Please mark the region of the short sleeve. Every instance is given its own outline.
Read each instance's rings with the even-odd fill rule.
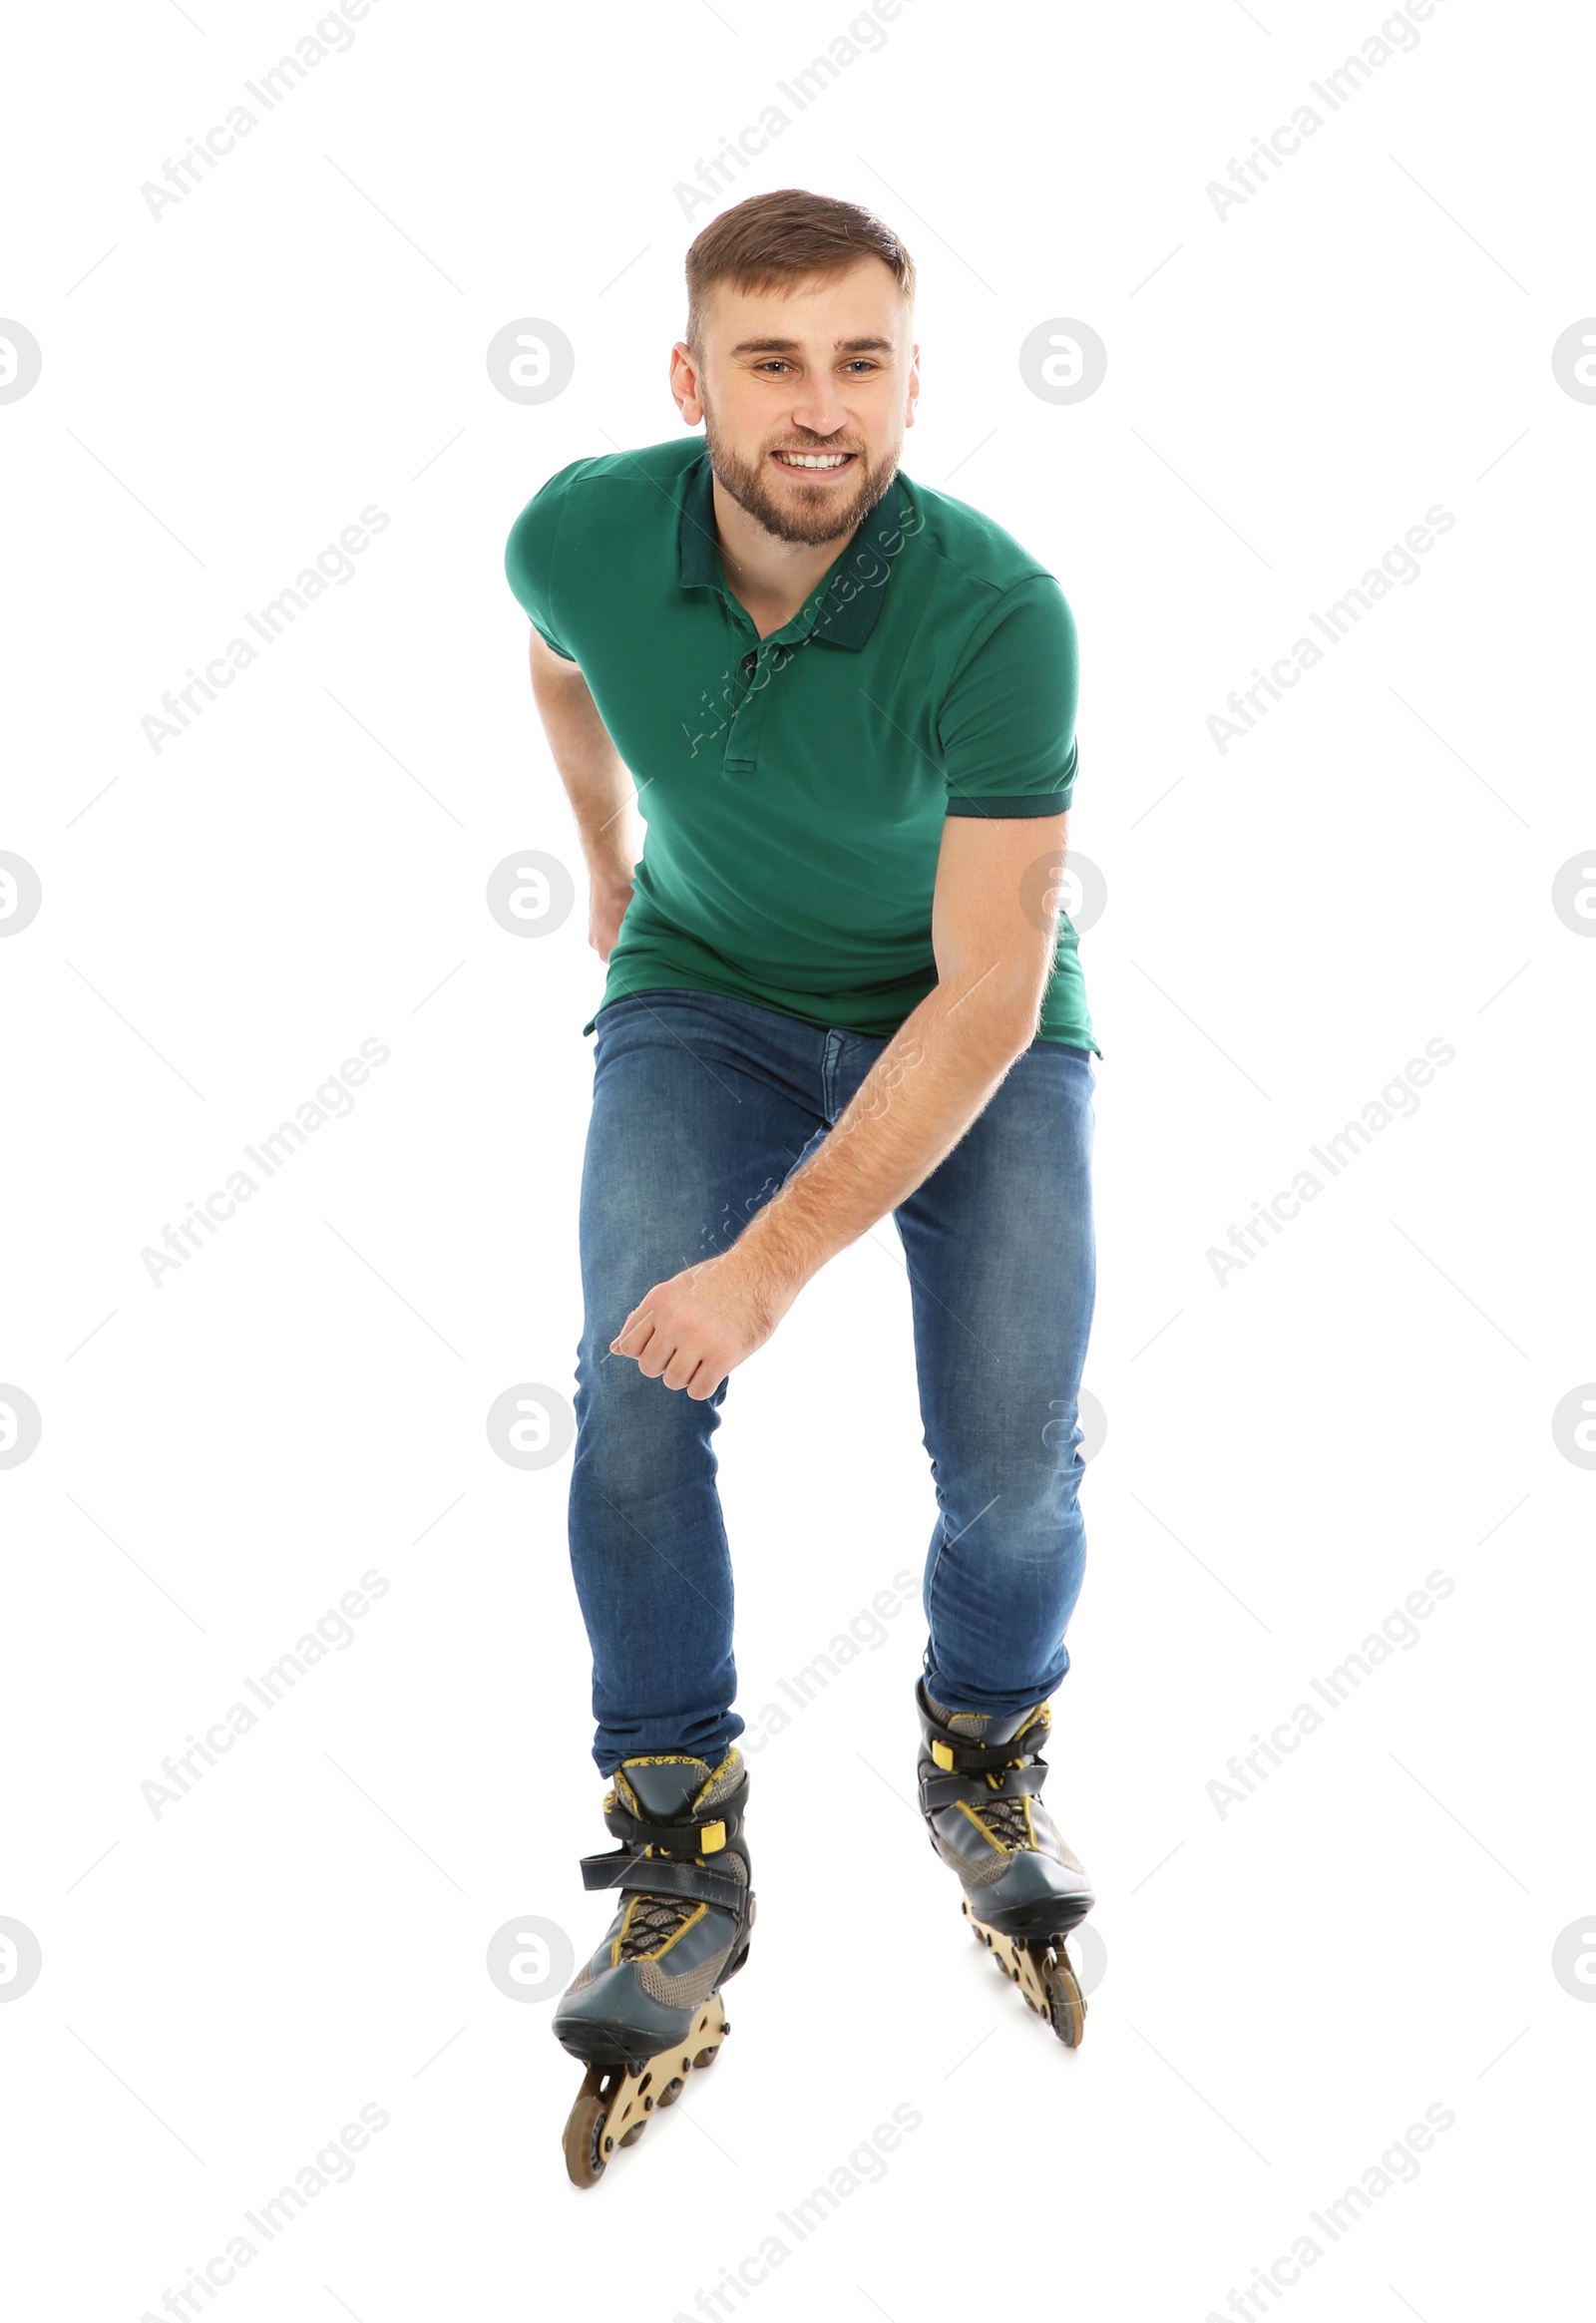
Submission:
[[[521,513],[511,530],[505,553],[506,574],[511,588],[540,635],[555,653],[574,661],[575,657],[560,639],[556,593],[560,534],[566,499],[563,485],[567,470],[549,480]]]
[[[1036,573],[1004,592],[972,641],[956,669],[937,719],[948,789],[947,814],[963,816],[1037,817],[1063,812],[1071,803],[1077,760],[1075,721],[1078,692],[1078,660],[1075,622],[1060,587],[1050,576]]]

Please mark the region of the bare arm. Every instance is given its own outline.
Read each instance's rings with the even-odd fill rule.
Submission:
[[[956,1145],[1033,1037],[1054,952],[1055,918],[1031,899],[1043,890],[1052,897],[1063,865],[1067,815],[1033,818],[949,818],[945,824],[934,899],[933,936],[939,981],[888,1044],[831,1133],[725,1253],[651,1289],[612,1344],[615,1351],[635,1357],[644,1372],[701,1399],[767,1339],[811,1275],[912,1193]],[[1042,858],[1052,876],[1025,878]]]
[[[534,627],[530,632],[531,677],[535,702],[574,814],[590,876],[590,943],[606,962],[632,891],[632,872],[639,850],[639,826],[633,782],[614,747],[579,666],[551,650]]]

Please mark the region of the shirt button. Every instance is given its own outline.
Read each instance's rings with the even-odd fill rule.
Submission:
[[[756,665],[757,659],[757,652],[751,650],[742,657],[742,665],[745,671],[752,671]]]

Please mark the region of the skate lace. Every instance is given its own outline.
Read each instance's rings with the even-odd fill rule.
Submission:
[[[1012,1799],[999,1797],[976,1810],[980,1819],[996,1841],[1006,1847],[1034,1847],[1027,1824],[1022,1797]]]
[[[692,1899],[637,1895],[634,1900],[625,1935],[621,1941],[618,1958],[623,1961],[652,1957],[698,1908]]]

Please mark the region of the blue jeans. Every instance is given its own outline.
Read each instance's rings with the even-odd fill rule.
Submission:
[[[570,1528],[573,1571],[594,1657],[595,1759],[606,1775],[627,1755],[689,1751],[715,1764],[745,1726],[734,1710],[733,1577],[715,1481],[714,1437],[729,1382],[697,1401],[608,1351],[626,1316],[651,1286],[723,1250],[837,1120],[887,1041],[817,1026],[742,999],[674,987],[625,995],[597,1016],[594,1095],[580,1204],[585,1326],[579,1357]],[[1034,1040],[956,1147],[894,1213],[911,1284],[920,1404],[939,1508],[923,1579],[926,1685],[936,1701],[959,1710],[1007,1715],[1049,1697],[1070,1665],[1063,1638],[1085,1565],[1077,1397],[1094,1301],[1095,1274],[1089,1174],[1094,1076],[1090,1051]],[[824,1520],[824,1479],[814,1476],[815,1520]]]

